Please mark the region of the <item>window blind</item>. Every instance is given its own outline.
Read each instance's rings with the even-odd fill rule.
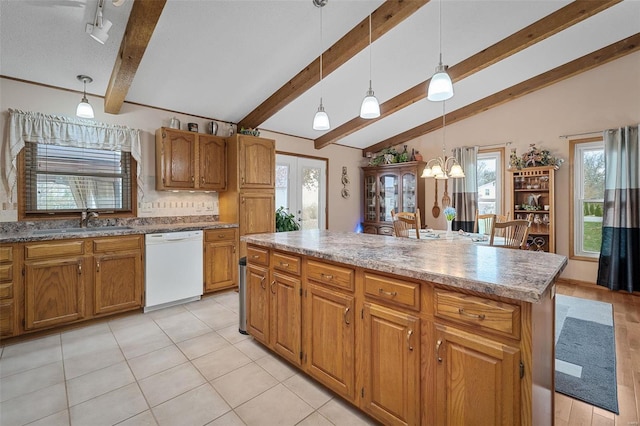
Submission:
[[[115,151],[27,142],[25,146],[25,183],[24,187],[25,213],[71,212],[91,209],[107,211],[132,211],[132,199],[131,152]]]

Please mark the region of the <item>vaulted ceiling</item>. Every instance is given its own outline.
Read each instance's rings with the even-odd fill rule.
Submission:
[[[405,142],[441,127],[443,109],[450,124],[640,49],[640,0],[567,0],[330,0],[324,8],[316,8],[311,0],[126,0],[122,3],[104,0],[104,17],[114,23],[104,46],[90,38],[84,27],[94,20],[98,0],[0,0],[0,75],[71,90],[83,90],[75,75],[89,74],[95,81],[86,87],[89,93],[104,97],[104,111],[117,115],[124,101],[275,131],[314,140],[317,149],[335,143],[370,151]],[[426,87],[438,61],[440,46],[454,84],[455,96],[444,104],[426,101]],[[358,117],[361,102],[368,88],[370,69],[373,89],[381,104],[382,117],[367,121]],[[313,131],[311,124],[321,98],[333,126],[328,132]],[[320,83],[320,52],[324,77]],[[369,14],[372,28],[369,48]]]

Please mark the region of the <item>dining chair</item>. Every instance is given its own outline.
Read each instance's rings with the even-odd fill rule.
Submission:
[[[495,221],[498,222],[506,222],[509,220],[510,212],[506,212],[508,213],[505,215],[496,214],[495,217]],[[499,229],[496,233],[496,236],[503,236],[504,231],[503,229]]]
[[[519,249],[523,249],[525,248],[529,231],[530,222],[527,220],[512,220],[514,221],[499,222],[495,222],[493,228],[489,244],[492,246]],[[498,235],[498,231],[502,231],[503,234],[501,239],[504,243],[500,244],[494,237]]]
[[[483,234],[487,235],[491,235],[493,227],[493,224],[496,220],[496,214],[479,214],[479,210],[476,209],[476,215],[474,226],[474,233],[479,233],[481,229]]]
[[[420,212],[418,208],[416,208],[416,212],[397,212],[391,211],[392,219],[393,219],[394,231],[396,237],[409,237],[411,233],[415,232],[415,236],[418,240],[420,237],[419,231],[421,227]]]

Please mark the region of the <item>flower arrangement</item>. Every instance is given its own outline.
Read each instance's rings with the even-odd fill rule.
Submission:
[[[448,207],[446,207],[443,212],[445,217],[447,221],[451,221],[455,219],[456,217],[456,209],[450,206]]]
[[[541,166],[553,166],[557,171],[563,163],[564,159],[552,156],[549,150],[540,149],[535,146],[535,144],[530,144],[530,149],[519,158],[514,147],[511,151],[509,165],[518,169]]]

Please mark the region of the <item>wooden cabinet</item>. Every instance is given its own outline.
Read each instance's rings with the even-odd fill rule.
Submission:
[[[237,229],[233,228],[226,229],[204,230],[204,293],[235,287],[237,285],[238,262],[237,251]]]
[[[125,311],[143,307],[143,287],[144,283],[142,258],[144,242],[143,236],[133,236],[102,238],[93,241],[94,284],[94,299],[93,314],[98,315]]]
[[[416,212],[416,207],[420,209],[421,222],[425,227],[425,195],[424,180],[420,178],[425,166],[425,162],[408,162],[379,166],[371,166],[363,167],[364,177],[364,216],[363,229],[365,233],[393,235],[393,229],[391,211],[396,211]]]
[[[0,337],[10,337],[16,333],[16,291],[17,283],[14,276],[16,269],[14,258],[16,250],[13,246],[7,245],[0,247]]]
[[[270,341],[270,332],[271,326],[270,321],[271,317],[270,313],[271,309],[269,286],[269,272],[267,267],[254,265],[255,264],[248,263],[246,271],[247,311],[247,331],[257,340],[268,346]]]
[[[307,285],[307,292],[304,303],[305,309],[303,327],[305,334],[305,363],[307,373],[332,390],[351,402],[355,401],[355,311],[355,300],[353,295],[327,289],[321,285],[310,282]]]
[[[294,364],[301,365],[302,346],[301,335],[301,282],[300,278],[279,272],[273,272],[270,287],[270,295],[272,302],[271,310],[272,316],[271,323],[273,327],[272,332],[271,345],[275,351],[277,353]]]
[[[517,425],[521,423],[520,402],[520,352],[518,348],[452,327],[436,324],[436,343],[435,347],[436,367],[436,424],[447,425]]]
[[[247,135],[235,134],[227,139],[227,191],[219,193],[219,216],[222,221],[239,224],[238,233],[239,237],[250,234],[275,232],[275,140],[262,138]],[[239,257],[246,257],[246,243],[238,241]]]
[[[162,127],[156,131],[156,190],[204,190],[221,191],[226,189],[226,141],[222,138],[217,136],[166,128]]]
[[[85,245],[83,241],[65,241],[61,242],[51,242],[25,245],[24,259],[25,329],[29,330],[48,327],[55,325],[72,322],[81,319],[85,316],[85,285],[87,273],[86,264]]]
[[[361,361],[364,365],[364,380],[362,408],[386,425],[414,425],[420,423],[420,321],[416,316],[370,303],[365,303],[363,309],[364,331]]]
[[[532,214],[533,221],[529,230],[529,249],[534,250],[540,250],[550,252],[555,252],[555,198],[554,194],[555,182],[555,168],[545,166],[527,168],[512,171],[512,199],[514,206],[514,212],[513,219],[526,219],[528,215]]]

